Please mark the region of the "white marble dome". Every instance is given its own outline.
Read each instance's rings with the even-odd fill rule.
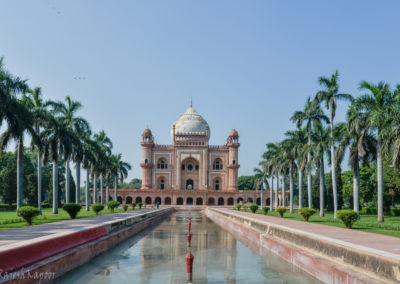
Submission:
[[[186,134],[203,135],[207,135],[207,127],[208,129],[208,135],[210,135],[210,132],[208,124],[201,115],[198,114],[191,104],[190,107],[176,120],[171,129],[171,136],[173,140],[173,128],[175,125],[175,134]]]

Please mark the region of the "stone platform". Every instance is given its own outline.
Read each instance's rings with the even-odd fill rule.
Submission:
[[[388,236],[329,226],[255,214],[244,212],[240,212],[225,208],[206,208],[206,215],[214,221],[240,238],[247,238],[252,245],[256,244],[266,248],[304,270],[325,283],[400,283],[400,239]]]

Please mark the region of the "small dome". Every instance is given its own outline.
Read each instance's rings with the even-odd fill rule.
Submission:
[[[236,129],[235,129],[231,130],[231,131],[229,135],[229,137],[239,137],[238,132],[237,133]]]
[[[142,136],[144,137],[148,137],[152,136],[152,133],[150,129],[148,128],[146,128],[143,132]]]
[[[191,105],[175,122],[172,127],[171,132],[171,136],[173,140],[173,130],[175,126],[175,134],[181,134],[206,135],[208,130],[208,136],[210,132],[209,126],[202,116],[198,114],[194,108]]]

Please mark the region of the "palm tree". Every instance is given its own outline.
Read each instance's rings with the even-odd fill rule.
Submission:
[[[43,101],[42,96],[41,88],[39,87],[30,90],[24,95],[27,101],[27,106],[29,110],[33,113],[34,117],[34,128],[37,135],[40,135],[41,128],[43,128],[49,114],[48,113],[46,105],[48,103]],[[36,147],[37,155],[37,166],[38,188],[38,208],[41,215],[42,205],[42,164],[41,153],[39,147]],[[32,148],[35,148],[35,145],[32,145]]]
[[[44,142],[44,161],[51,160],[53,165],[53,213],[56,214],[58,213],[58,161],[66,161],[71,154],[73,149],[73,145],[77,145],[79,141],[75,134],[71,130],[65,122],[65,120],[60,116],[49,116],[47,121],[46,126],[41,134],[42,140],[46,142]],[[56,113],[53,108],[52,113],[54,115]]]
[[[86,189],[85,196],[86,210],[89,211],[90,207],[90,178],[91,172],[93,176],[94,165],[96,164],[98,155],[100,149],[98,145],[95,141],[91,139],[91,132],[89,130],[82,139],[81,144],[80,150],[81,157],[75,157],[76,159],[81,161],[83,167],[86,171]],[[76,196],[79,196],[78,191]]]
[[[384,82],[380,82],[376,85],[363,81],[360,84],[360,90],[366,90],[368,93],[358,98],[354,103],[355,110],[358,112],[363,113],[367,116],[367,125],[368,129],[377,133],[377,184],[378,206],[378,222],[384,222],[383,211],[383,176],[382,137],[386,127],[388,126],[387,121],[390,117],[393,103],[394,103],[395,93],[390,91],[390,86]]]
[[[339,137],[340,142],[336,150],[336,154],[337,164],[340,164],[345,156],[346,150],[348,148],[350,154],[349,159],[349,163],[353,171],[353,210],[358,213],[360,208],[360,202],[359,198],[360,186],[359,163],[361,159],[365,163],[375,159],[376,149],[376,139],[367,130],[367,116],[354,110],[354,106],[350,106],[347,115],[346,123],[339,123],[334,129],[334,137]]]
[[[316,103],[320,103],[325,102],[326,109],[330,111],[330,135],[333,143],[333,136],[334,120],[336,112],[337,104],[337,100],[342,100],[353,101],[353,97],[349,94],[339,93],[339,89],[338,80],[339,74],[337,70],[330,78],[320,76],[318,79],[319,84],[324,87],[324,90],[319,91],[316,95],[315,99]],[[334,205],[334,218],[336,218],[336,212],[338,207],[337,192],[336,175],[335,156],[334,143],[330,144],[331,152],[331,164],[332,185]]]
[[[132,168],[130,164],[127,162],[122,161],[122,154],[118,154],[117,156],[116,154],[116,169],[117,169],[114,181],[115,183],[115,200],[117,200],[118,196],[118,191],[117,193],[118,187],[118,175],[120,178],[121,183],[123,183],[124,179],[126,179],[128,175],[128,171]]]
[[[287,169],[288,167],[289,173],[290,194],[289,198],[290,206],[290,213],[294,213],[293,194],[294,189],[293,172],[297,169],[296,160],[296,152],[295,150],[297,141],[295,139],[287,138],[282,143],[283,152],[282,150],[283,157],[283,161],[284,159]]]
[[[314,165],[319,169],[320,179],[320,216],[324,216],[324,210],[325,204],[324,200],[325,192],[325,174],[324,165],[325,167],[324,153],[328,151],[331,142],[330,135],[330,129],[325,127],[320,123],[316,125],[312,134],[312,142],[311,147],[315,154],[312,160]]]
[[[107,136],[104,130],[103,130],[98,134],[94,134],[94,138],[97,143],[98,143],[101,150],[103,154],[103,157],[110,156],[111,154],[111,150],[113,146],[111,139]],[[102,205],[104,203],[103,196],[103,176],[106,172],[105,158],[101,160],[99,160],[99,164],[100,184],[100,191],[101,201]]]
[[[76,116],[77,111],[78,111],[82,108],[82,104],[79,102],[71,100],[71,99],[68,95],[65,99],[66,105],[61,102],[53,103],[54,109],[62,116],[65,126],[69,128],[71,132],[76,134],[77,138],[76,141],[77,143],[73,145],[73,150],[70,155],[66,157],[65,165],[66,169],[66,203],[70,203],[70,170],[69,163],[71,158],[75,157],[76,167],[76,175],[77,181],[76,183],[77,193],[79,193],[80,187],[80,177],[81,149],[80,140],[86,132],[90,130],[89,124],[84,118]],[[79,201],[79,195],[76,199]]]
[[[25,106],[27,100],[20,100],[15,96],[25,92],[28,88],[26,81],[12,75],[5,69],[3,61],[5,59],[1,56],[0,61],[0,127],[5,119],[7,123],[7,128],[0,138],[0,154],[3,152],[11,140],[17,140],[17,208],[22,207],[23,195],[22,197],[23,187],[23,166],[22,162],[24,145],[24,137],[26,133],[32,136],[34,142],[38,145],[40,145],[40,141],[34,130],[33,125],[34,121],[32,113]]]
[[[302,195],[303,197],[302,188],[304,170],[307,162],[307,151],[305,151],[307,142],[307,134],[305,128],[299,128],[294,131],[286,131],[285,135],[292,143],[292,152],[295,159],[296,166],[298,170],[298,180],[299,202],[299,209],[303,208],[302,207]]]
[[[276,185],[275,201],[276,207],[279,207],[278,199],[279,183],[279,148],[278,144],[273,143],[269,143],[265,146],[267,147],[267,151],[263,154],[263,161],[261,162],[268,171],[268,172],[271,177],[271,182],[272,186],[271,187],[270,198],[271,210],[273,210],[273,183],[274,175],[275,175],[277,180]]]
[[[311,134],[314,127],[315,130],[316,125],[322,121],[329,122],[328,118],[324,114],[319,105],[312,103],[310,98],[308,98],[305,107],[303,111],[296,111],[290,119],[292,122],[296,123],[299,129],[305,123],[305,128],[307,132],[308,141],[308,145],[311,146]],[[308,167],[307,172],[308,194],[308,207],[311,208],[312,206],[312,188],[311,169],[310,165],[311,161],[311,149],[309,146],[309,150],[307,154],[307,163]]]
[[[255,175],[254,176],[256,185],[256,189],[259,188],[261,189],[261,200],[260,205],[261,203],[261,210],[263,207],[263,194],[264,186],[265,184],[265,188],[269,190],[268,177],[268,175],[265,169],[255,168],[254,167],[253,171]]]
[[[392,153],[392,163],[393,167],[400,168],[400,83],[393,92],[393,96],[395,100],[395,103],[391,105],[391,115],[387,122],[388,127],[384,128],[382,131],[383,140],[382,138],[383,149],[388,156]]]

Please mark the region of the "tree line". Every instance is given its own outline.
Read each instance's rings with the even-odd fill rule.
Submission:
[[[351,180],[347,177],[347,196],[349,196],[348,183],[352,182],[353,208],[358,213],[360,209],[360,167],[365,170],[365,167],[374,168],[376,172],[371,176],[362,176],[369,179],[376,178],[376,199],[378,218],[379,223],[384,221],[384,184],[391,181],[384,181],[385,173],[392,172],[400,167],[400,84],[393,88],[385,82],[372,83],[363,81],[359,84],[359,90],[364,93],[357,97],[339,91],[338,79],[339,75],[337,71],[329,77],[322,76],[317,79],[321,89],[313,98],[309,97],[306,102],[304,109],[295,112],[289,119],[297,126],[295,130],[287,131],[283,140],[279,142],[266,144],[266,150],[263,154],[260,164],[261,168],[254,169],[256,180],[271,189],[270,199],[278,201],[278,193],[280,177],[282,182],[282,194],[286,195],[287,181],[289,182],[289,209],[293,213],[295,185],[297,183],[298,201],[298,207],[301,208],[305,205],[309,208],[313,207],[313,177],[319,181],[319,200],[320,216],[324,215],[326,191],[326,183],[325,164],[330,165],[330,185],[332,197],[332,207],[335,219],[339,204],[338,193],[338,182],[342,182],[340,172],[340,165],[346,157],[351,168]],[[335,123],[337,103],[340,99],[349,103],[345,122]],[[305,177],[307,189],[304,195],[306,204],[303,204],[303,186]],[[276,189],[274,194],[274,179],[276,179]],[[286,198],[282,198],[284,207]],[[296,174],[298,179],[295,183]]]
[[[90,178],[95,188],[106,189],[106,200],[103,196],[103,190],[100,191],[102,204],[109,200],[109,188],[114,183],[113,187],[117,189],[119,179],[122,183],[131,168],[130,164],[122,160],[122,154],[111,153],[114,145],[103,129],[98,133],[93,133],[87,120],[76,113],[83,107],[81,103],[73,100],[68,96],[63,101],[44,100],[41,87],[30,88],[26,80],[12,74],[5,68],[3,56],[0,60],[0,126],[6,126],[0,137],[0,175],[3,179],[0,183],[2,197],[10,203],[15,199],[18,208],[23,205],[24,197],[25,188],[31,188],[34,183],[33,176],[37,179],[36,183],[37,203],[39,210],[41,210],[43,189],[51,186],[52,194],[50,198],[52,202],[53,213],[57,213],[60,202],[60,183],[65,187],[65,203],[75,202],[81,203],[80,183],[81,175],[81,168],[86,169],[86,186],[85,193],[86,209],[89,210],[90,202]],[[71,193],[71,184],[73,180],[70,167],[71,162],[76,164],[76,179],[74,184],[75,194]],[[15,154],[4,152],[13,140],[16,145]],[[13,172],[10,168],[10,164],[16,169],[14,179],[10,179]],[[94,202],[97,203],[97,190],[94,190]],[[30,139],[29,147],[25,146],[26,137]],[[10,195],[16,188],[16,199]],[[29,194],[27,201],[32,204],[32,196]],[[32,168],[35,168],[36,174],[32,175]],[[117,199],[117,191],[115,191],[115,200]],[[60,173],[66,176],[60,178]],[[4,177],[9,177],[5,182]]]

